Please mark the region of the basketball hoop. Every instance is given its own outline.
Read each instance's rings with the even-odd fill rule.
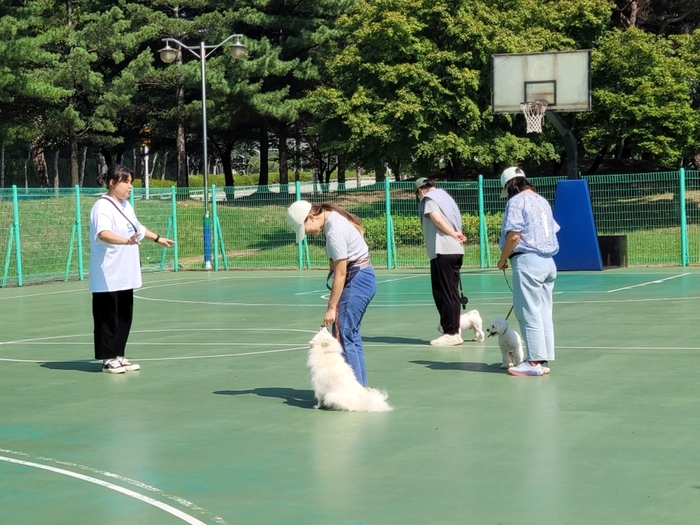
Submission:
[[[548,102],[544,100],[537,100],[533,102],[524,102],[520,104],[521,109],[526,117],[527,128],[526,129],[527,133],[535,132],[540,134],[542,131],[542,121],[548,105]]]

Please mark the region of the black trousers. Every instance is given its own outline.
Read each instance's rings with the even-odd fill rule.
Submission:
[[[460,308],[459,293],[460,271],[463,260],[463,255],[451,254],[442,255],[438,254],[430,263],[431,282],[433,298],[440,315],[440,324],[445,334],[453,335],[459,332],[460,320]]]
[[[92,307],[94,323],[94,343],[95,359],[102,360],[125,356],[125,350],[132,322],[133,312],[133,289],[120,291],[93,293]]]

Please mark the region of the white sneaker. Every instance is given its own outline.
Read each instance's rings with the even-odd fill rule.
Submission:
[[[442,347],[455,346],[462,345],[463,341],[462,337],[458,334],[451,335],[447,334],[431,341],[430,344],[433,346]]]
[[[543,367],[539,364],[533,365],[528,361],[526,360],[516,366],[508,368],[508,374],[515,376],[540,376],[544,374]]]
[[[140,365],[138,364],[133,363],[129,362],[126,358],[122,357],[118,357],[117,360],[121,365],[124,369],[126,371],[136,371],[140,370]]]
[[[127,371],[122,364],[118,359],[113,359],[102,365],[102,372],[117,374],[125,373]]]

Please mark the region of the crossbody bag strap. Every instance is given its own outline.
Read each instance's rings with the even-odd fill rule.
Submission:
[[[134,232],[138,234],[139,231],[135,224],[132,222],[113,200],[105,196],[99,198],[103,199],[111,203],[117,210],[129,223],[134,228]]]

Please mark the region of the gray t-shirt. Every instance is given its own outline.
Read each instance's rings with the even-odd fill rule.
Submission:
[[[324,231],[326,239],[325,251],[327,256],[334,261],[345,259],[349,262],[365,259],[369,257],[369,249],[364,239],[355,226],[343,216],[336,212],[331,212],[326,218],[324,226]]]
[[[425,203],[424,214],[421,218],[421,224],[425,240],[429,258],[431,260],[437,257],[438,254],[446,255],[447,254],[453,254],[464,255],[464,247],[459,241],[440,230],[430,217],[429,214],[436,211],[440,212],[439,206],[431,199],[426,199]]]

